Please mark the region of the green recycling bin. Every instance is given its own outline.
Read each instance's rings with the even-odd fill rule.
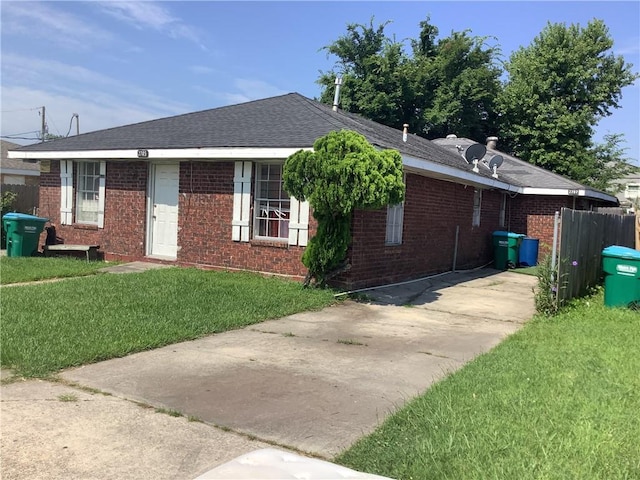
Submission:
[[[603,270],[605,275],[604,282],[604,304],[609,307],[624,306],[640,306],[640,251],[625,247],[616,245],[605,248],[602,252]]]
[[[504,231],[495,231],[493,234],[494,258],[494,268],[501,270],[505,270],[510,268],[514,268],[518,265],[519,249],[520,245],[525,235]]]
[[[7,257],[23,257],[35,255],[38,251],[39,238],[48,219],[26,214],[10,212],[6,214],[2,217],[3,223],[3,228],[6,234]]]

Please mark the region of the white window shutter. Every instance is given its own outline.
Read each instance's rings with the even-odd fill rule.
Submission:
[[[233,207],[232,230],[232,240],[245,242],[249,241],[250,204],[251,200],[250,196],[251,192],[251,178],[252,162],[239,161],[235,162],[234,181]]]
[[[98,197],[98,228],[104,228],[104,219],[105,201],[106,165],[106,161],[100,161],[100,171]]]
[[[290,202],[289,240],[289,245],[293,245],[306,246],[308,242],[309,206],[309,201],[300,202],[295,197],[291,197]]]
[[[61,199],[60,210],[60,223],[63,225],[71,225],[73,221],[72,211],[73,201],[73,161],[69,160],[60,160]]]

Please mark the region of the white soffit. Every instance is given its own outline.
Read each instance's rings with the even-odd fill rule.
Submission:
[[[9,158],[42,160],[43,159],[98,159],[121,160],[188,159],[283,159],[300,150],[313,151],[312,147],[306,148],[209,148],[175,149],[150,149],[128,150],[97,150],[75,151],[8,151]]]

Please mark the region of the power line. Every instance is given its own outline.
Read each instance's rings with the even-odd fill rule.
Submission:
[[[21,137],[13,136],[9,137],[5,136],[0,136],[0,138],[5,138],[14,140],[18,139],[25,140],[40,140],[39,138],[27,137]]]
[[[31,134],[36,134],[40,132],[38,131],[28,131],[26,132],[22,132],[13,134],[3,135],[5,137],[13,136],[17,136]]]
[[[12,113],[26,111],[30,111],[39,110],[42,108],[40,107],[36,107],[32,108],[28,108],[9,110],[4,110],[0,111],[0,113]]]

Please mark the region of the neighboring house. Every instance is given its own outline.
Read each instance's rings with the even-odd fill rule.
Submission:
[[[497,148],[498,137],[488,137],[486,153],[478,168],[489,170],[488,164],[494,156],[500,156],[503,161],[497,172],[499,179],[510,184],[512,188],[504,193],[506,204],[505,230],[520,233],[540,240],[541,252],[549,251],[553,241],[554,214],[564,208],[579,210],[592,210],[598,207],[614,207],[618,205],[617,197],[583,185],[500,151]],[[457,152],[459,145],[464,149],[475,142],[465,138],[457,138],[453,134],[445,139],[436,139],[432,141],[452,152]]]
[[[57,233],[68,243],[99,244],[107,259],[130,260],[151,259],[231,270],[249,270],[302,278],[307,272],[300,259],[316,225],[307,203],[288,196],[282,187],[282,170],[285,159],[300,149],[311,149],[316,139],[332,131],[344,129],[360,132],[377,148],[398,150],[402,155],[407,192],[404,203],[375,211],[355,211],[352,222],[352,244],[349,250],[350,269],[334,279],[336,284],[345,288],[359,288],[411,279],[456,268],[471,268],[488,264],[493,259],[492,234],[495,230],[520,229],[526,225],[526,208],[535,211],[552,191],[528,192],[516,175],[494,177],[486,167],[475,173],[461,155],[418,136],[404,133],[293,93],[286,95],[83,134],[27,147],[10,154],[16,158],[46,161],[41,178],[40,215],[57,224]],[[603,196],[602,203],[617,204],[615,197]],[[568,207],[574,205],[565,188],[564,198]]]
[[[640,209],[640,173],[634,173],[636,174],[631,174],[617,182],[623,186],[623,188],[617,197],[623,210],[630,213],[634,213]]]
[[[40,172],[38,163],[35,161],[27,161],[23,159],[8,158],[8,150],[22,147],[21,145],[6,141],[0,140],[1,157],[0,158],[0,184],[7,185],[38,185]]]

